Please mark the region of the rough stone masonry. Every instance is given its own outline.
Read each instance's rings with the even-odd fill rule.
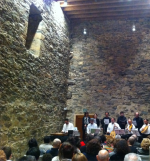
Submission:
[[[28,140],[35,136],[39,143],[43,142],[43,137],[53,132],[57,132],[61,130],[65,116],[64,109],[66,107],[67,91],[67,81],[69,66],[69,56],[70,52],[69,50],[70,46],[69,41],[69,24],[65,18],[63,13],[58,3],[54,2],[48,6],[41,0],[1,0],[0,3],[0,75],[0,146],[11,146],[13,151],[13,160],[25,154],[28,148],[27,145]],[[28,30],[30,30],[30,36],[34,36],[32,43],[28,49],[25,47],[26,43]],[[30,15],[30,13],[38,13],[41,17],[40,21],[36,15]],[[31,33],[35,31],[35,24],[38,24],[34,34]],[[32,39],[31,37],[28,37],[28,41]],[[30,21],[32,23],[28,25]]]
[[[71,25],[71,50],[73,53],[73,57],[71,61],[69,73],[69,79],[73,80],[75,85],[69,86],[68,90],[72,95],[72,99],[67,100],[67,106],[69,110],[68,116],[73,122],[74,114],[78,114],[83,113],[83,109],[87,109],[91,113],[98,113],[98,118],[102,119],[106,110],[110,113],[110,117],[118,117],[121,110],[124,111],[127,118],[134,118],[134,112],[139,111],[141,115],[141,117],[150,119],[150,19],[136,19],[134,20],[121,20],[99,21],[73,21]],[[133,21],[136,27],[136,31],[132,32]],[[87,31],[87,35],[83,34],[84,27]]]

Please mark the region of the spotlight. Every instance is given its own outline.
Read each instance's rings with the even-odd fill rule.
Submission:
[[[83,34],[86,35],[87,33],[87,31],[84,27]]]
[[[132,29],[133,32],[136,31],[135,24],[134,26],[133,24]]]

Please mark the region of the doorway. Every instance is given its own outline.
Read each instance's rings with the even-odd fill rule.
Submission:
[[[77,126],[79,133],[80,131],[80,135],[81,139],[83,139],[82,136],[83,136],[82,127],[82,120],[84,116],[84,114],[75,114],[74,118],[75,116],[74,120],[74,124],[76,128]],[[93,118],[94,114],[89,114],[89,117],[92,118]]]

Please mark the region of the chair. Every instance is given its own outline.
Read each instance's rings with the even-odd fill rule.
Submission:
[[[142,161],[150,161],[150,156],[148,155],[138,155],[141,157]]]

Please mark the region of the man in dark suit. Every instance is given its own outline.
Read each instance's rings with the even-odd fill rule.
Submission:
[[[85,137],[87,126],[90,122],[90,119],[89,114],[90,113],[86,112],[85,111],[84,116],[82,120],[82,124],[83,136],[83,140],[85,140]]]
[[[102,126],[103,130],[103,133],[106,134],[108,125],[111,121],[111,118],[109,116],[109,112],[105,112],[105,116],[101,121]]]
[[[124,112],[122,111],[121,110],[120,115],[118,118],[117,122],[121,128],[121,129],[125,129],[126,123],[127,125],[127,120],[125,116],[124,117]]]
[[[133,119],[133,123],[135,123],[135,127],[138,128],[139,131],[142,126],[143,126],[144,122],[143,124],[143,120],[140,116],[139,118],[139,112],[136,112],[135,114],[135,118]]]

